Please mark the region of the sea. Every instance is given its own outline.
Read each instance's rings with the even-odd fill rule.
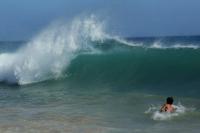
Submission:
[[[0,41],[0,133],[170,133],[199,133],[200,129],[200,36],[138,37],[122,37],[107,33],[104,23],[93,17],[88,18],[77,18],[68,23],[56,22],[45,28],[31,39],[23,41]],[[168,96],[174,97],[174,105],[177,110],[173,113],[160,113],[159,109],[165,103]]]

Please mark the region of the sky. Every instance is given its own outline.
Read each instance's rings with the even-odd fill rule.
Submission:
[[[0,0],[0,40],[28,40],[34,36],[45,27],[49,25],[50,23],[59,19],[71,20],[74,17],[78,16],[82,14],[95,14],[107,22],[109,32],[125,37],[153,36],[162,36],[185,35],[200,35],[200,14],[200,0]]]

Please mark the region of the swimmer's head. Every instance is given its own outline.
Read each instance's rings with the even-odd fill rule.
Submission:
[[[169,97],[166,99],[166,103],[169,104],[173,104],[173,97]]]

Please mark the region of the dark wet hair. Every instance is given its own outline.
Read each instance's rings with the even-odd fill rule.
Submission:
[[[169,104],[173,104],[173,100],[174,102],[173,97],[169,97],[166,99],[166,103]]]

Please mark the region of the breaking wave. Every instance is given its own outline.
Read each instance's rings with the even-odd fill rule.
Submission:
[[[68,76],[76,80],[86,80],[91,81],[91,79],[102,80],[109,82],[110,81],[114,83],[117,81],[127,84],[138,84],[153,83],[157,84],[157,81],[166,83],[166,81],[173,82],[189,80],[196,81],[199,83],[199,74],[200,72],[198,67],[200,65],[197,61],[200,57],[199,46],[195,44],[188,44],[190,45],[176,43],[172,45],[166,45],[159,41],[155,41],[147,45],[145,41],[138,42],[111,35],[106,32],[106,26],[104,21],[100,21],[96,16],[92,15],[91,16],[74,18],[71,22],[66,23],[58,22],[52,24],[46,28],[30,41],[16,51],[14,52],[6,52],[0,53],[0,81],[10,83],[19,84],[21,85],[39,82],[51,79],[55,79]],[[92,56],[86,56],[79,57],[85,53],[90,54],[92,53]],[[84,63],[80,61],[85,59],[83,58],[87,58]],[[100,60],[98,55],[102,55]],[[92,62],[86,62],[87,59]],[[78,67],[78,70],[73,68]]]
[[[94,51],[93,46],[89,43],[92,41],[101,41],[106,38],[106,34],[104,32],[104,26],[103,22],[98,21],[95,16],[91,15],[90,17],[86,18],[75,18],[72,22],[67,24],[61,23],[55,23],[51,25],[34,38],[23,47],[16,52],[12,53],[4,53],[0,54],[0,80],[11,83],[26,84],[42,81],[63,76],[62,73],[70,63],[71,60],[77,56],[80,51]]]

